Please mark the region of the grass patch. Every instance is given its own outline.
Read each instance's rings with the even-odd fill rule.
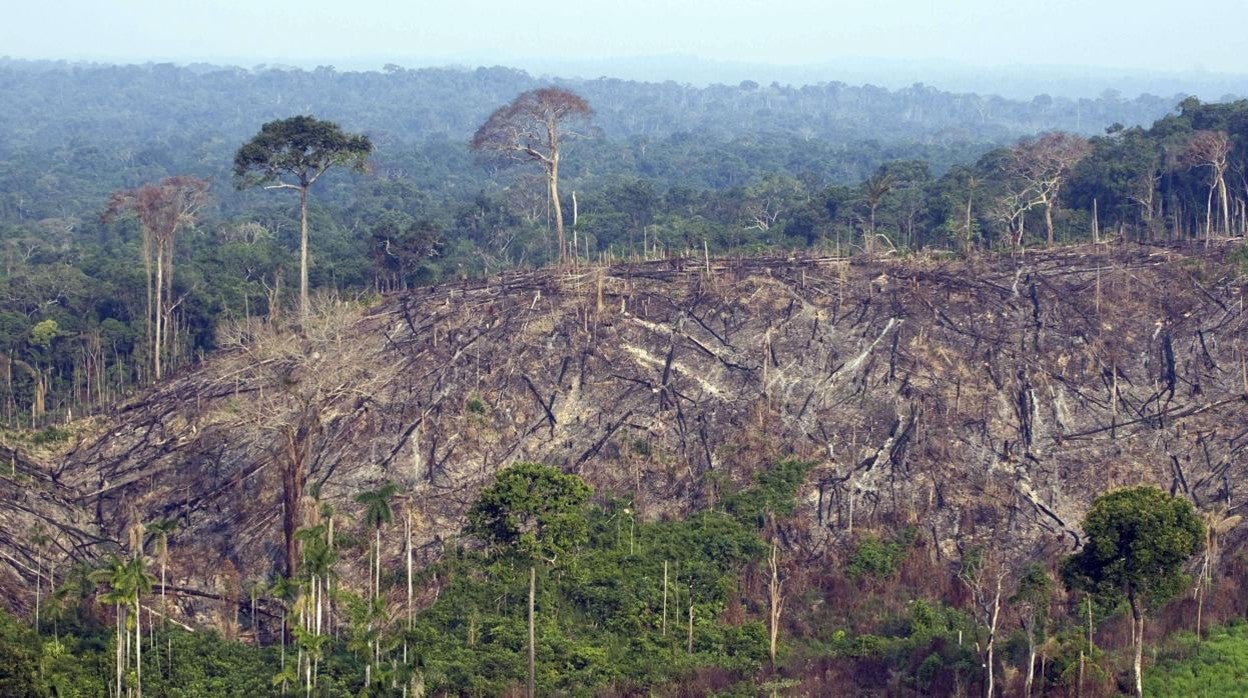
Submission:
[[[1229,626],[1211,628],[1204,642],[1197,642],[1193,633],[1183,633],[1168,642],[1153,667],[1146,667],[1144,681],[1146,695],[1208,697],[1248,695],[1248,623],[1241,622]]]

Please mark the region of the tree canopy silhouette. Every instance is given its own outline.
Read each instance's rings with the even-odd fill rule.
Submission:
[[[345,133],[336,123],[317,119],[311,116],[295,116],[263,124],[259,133],[239,148],[234,159],[233,171],[238,188],[257,186],[294,189],[300,193],[300,303],[301,317],[306,319],[309,307],[308,294],[308,235],[307,198],[310,187],[333,165],[343,165],[362,172],[373,147],[367,135]]]
[[[572,91],[551,87],[523,92],[510,103],[496,110],[476,131],[470,142],[470,147],[477,151],[501,156],[505,160],[539,163],[546,170],[548,195],[554,220],[560,261],[565,257],[566,251],[563,217],[558,192],[558,179],[562,143],[566,138],[582,135],[575,130],[575,126],[586,121],[593,116],[593,110],[585,99]]]

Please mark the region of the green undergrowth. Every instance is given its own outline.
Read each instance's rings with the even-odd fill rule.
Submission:
[[[1208,698],[1223,696],[1248,696],[1248,623],[1241,622],[1229,626],[1210,628],[1203,642],[1198,642],[1193,633],[1183,633],[1168,641],[1162,649],[1154,666],[1146,669],[1144,682],[1146,695],[1163,696],[1184,696]]]
[[[639,522],[628,502],[616,500],[588,509],[585,543],[552,564],[506,550],[455,550],[436,568],[425,572],[445,580],[437,602],[417,617],[412,635],[428,690],[490,696],[522,684],[526,675],[528,574],[531,564],[537,571],[536,592],[538,693],[542,695],[595,695],[608,686],[637,689],[672,682],[699,669],[713,667],[749,675],[757,672],[768,655],[767,629],[759,619],[724,618],[737,590],[740,572],[761,560],[767,549],[759,531],[768,513],[782,515],[792,510],[794,495],[809,465],[784,461],[758,475],[753,486],[726,497],[720,509],[699,512],[682,521]]]
[[[725,496],[720,505],[678,521],[640,521],[630,502],[611,498],[545,513],[544,531],[559,530],[559,537],[523,547],[500,545],[449,547],[442,561],[422,571],[422,588],[437,590],[433,601],[409,621],[399,608],[392,606],[381,649],[388,657],[410,656],[414,676],[427,695],[495,696],[523,690],[527,672],[529,570],[536,569],[536,637],[537,695],[590,696],[612,691],[642,695],[676,685],[702,671],[724,672],[746,683],[758,675],[768,657],[767,631],[760,613],[742,611],[740,581],[749,566],[763,564],[768,547],[762,535],[763,522],[792,510],[794,495],[809,465],[784,462],[759,474],[752,485]],[[41,637],[10,616],[0,616],[0,695],[61,696],[107,696],[115,680],[113,630],[106,614],[84,597],[82,605],[61,619],[55,642],[45,622]],[[157,629],[154,644],[143,651],[143,686],[146,695],[187,697],[280,695],[280,650],[229,641],[208,632]],[[327,638],[313,696],[401,696],[402,672],[385,662],[373,668],[373,685],[364,686],[364,652],[350,639],[357,634],[348,626],[338,638]],[[383,588],[402,589],[402,569],[384,571]],[[303,695],[301,687],[291,681],[288,695]],[[286,663],[293,668],[294,647],[287,647]],[[558,549],[554,561],[542,558]]]

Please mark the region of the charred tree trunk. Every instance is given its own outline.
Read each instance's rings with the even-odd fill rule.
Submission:
[[[298,568],[298,546],[295,534],[303,520],[303,500],[307,482],[307,464],[316,430],[319,424],[319,416],[314,407],[305,407],[297,423],[285,426],[282,430],[284,441],[284,462],[282,470],[283,504],[283,529],[285,549],[286,577],[294,579]]]

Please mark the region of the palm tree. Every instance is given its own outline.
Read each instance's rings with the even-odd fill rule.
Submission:
[[[323,654],[323,649],[328,637],[304,630],[300,628],[295,628],[295,636],[300,648],[301,652],[307,654],[308,662],[305,666],[304,672],[305,678],[305,695],[310,696],[312,689],[315,685],[316,669]]]
[[[337,560],[336,551],[330,546],[326,524],[321,524],[302,529],[296,533],[296,538],[300,540],[303,553],[303,560],[301,572],[306,578],[308,593],[302,600],[303,632],[321,638],[323,610],[329,580],[333,573],[333,566]],[[314,663],[319,664],[319,655],[307,653],[309,663],[313,664],[307,673],[309,683],[315,681],[318,667]],[[301,641],[301,654],[307,643]]]
[[[124,611],[132,596],[132,592],[128,587],[129,582],[127,562],[113,553],[106,560],[104,565],[89,574],[88,579],[93,583],[107,585],[108,590],[100,596],[101,601],[114,606],[117,625],[115,663],[115,696],[122,696],[124,665],[128,664],[128,659],[123,654],[123,644],[128,636],[122,629],[126,625]]]
[[[70,580],[63,580],[62,584],[49,594],[46,614],[53,623],[54,635],[54,641],[59,641],[59,622],[65,615],[68,607],[73,596],[79,593],[79,588]]]
[[[365,523],[374,528],[375,537],[373,579],[370,608],[380,605],[384,610],[384,603],[380,601],[381,535],[381,528],[393,521],[393,513],[389,500],[399,491],[399,487],[391,483],[386,483],[376,490],[359,494],[355,499],[358,503],[365,505]],[[373,644],[373,662],[380,662],[379,639],[378,634],[374,629],[379,615],[371,612],[368,616],[368,633]],[[372,668],[369,664],[365,672]]]
[[[167,566],[169,559],[169,539],[181,525],[177,518],[163,518],[146,525],[145,532],[155,536],[156,550],[156,557],[160,567],[160,582],[162,626],[167,629],[169,614],[166,595],[167,585]],[[167,645],[166,663],[171,663],[172,642]]]
[[[282,605],[281,627],[280,636],[281,646],[280,653],[281,673],[275,678],[280,679],[282,693],[285,694],[290,675],[287,671],[286,660],[286,637],[287,619],[291,604],[294,601],[298,586],[279,574],[274,580],[270,588],[270,592]],[[297,681],[297,670],[294,675]]]
[[[144,560],[142,554],[136,554],[127,564],[125,568],[126,572],[127,587],[132,593],[131,605],[134,610],[136,656],[135,660],[136,676],[136,692],[138,698],[142,698],[142,637],[141,614],[141,596],[151,592],[155,581],[154,576],[146,572]]]
[[[168,552],[168,544],[170,536],[176,531],[180,524],[176,518],[165,518],[147,524],[145,532],[156,536],[156,555],[160,568],[160,581],[162,613],[167,613],[166,600],[166,574],[169,557]]]
[[[387,611],[383,598],[364,599],[351,594],[348,599],[351,616],[351,631],[348,642],[348,649],[356,653],[365,659],[365,687],[371,686],[375,678],[372,668],[379,663],[379,643],[382,623],[387,619]]]
[[[366,524],[374,528],[375,534],[374,567],[372,597],[376,598],[379,594],[381,530],[383,526],[392,522],[393,514],[389,500],[399,491],[399,487],[391,483],[387,483],[376,490],[362,493],[356,496],[355,501],[366,506],[365,517]]]
[[[255,635],[257,646],[260,646],[260,636],[256,620],[256,605],[258,598],[262,596],[268,590],[263,580],[254,580],[249,586],[251,626],[252,631]]]
[[[104,566],[91,573],[89,579],[98,584],[107,584],[108,590],[100,599],[115,606],[117,618],[117,696],[121,691],[123,668],[129,664],[129,651],[123,652],[123,646],[128,644],[129,624],[126,611],[133,610],[133,626],[135,630],[135,661],[136,695],[141,698],[142,694],[141,649],[142,630],[141,623],[141,595],[151,592],[155,579],[145,571],[143,558],[139,554],[127,561],[114,554],[108,557]]]

